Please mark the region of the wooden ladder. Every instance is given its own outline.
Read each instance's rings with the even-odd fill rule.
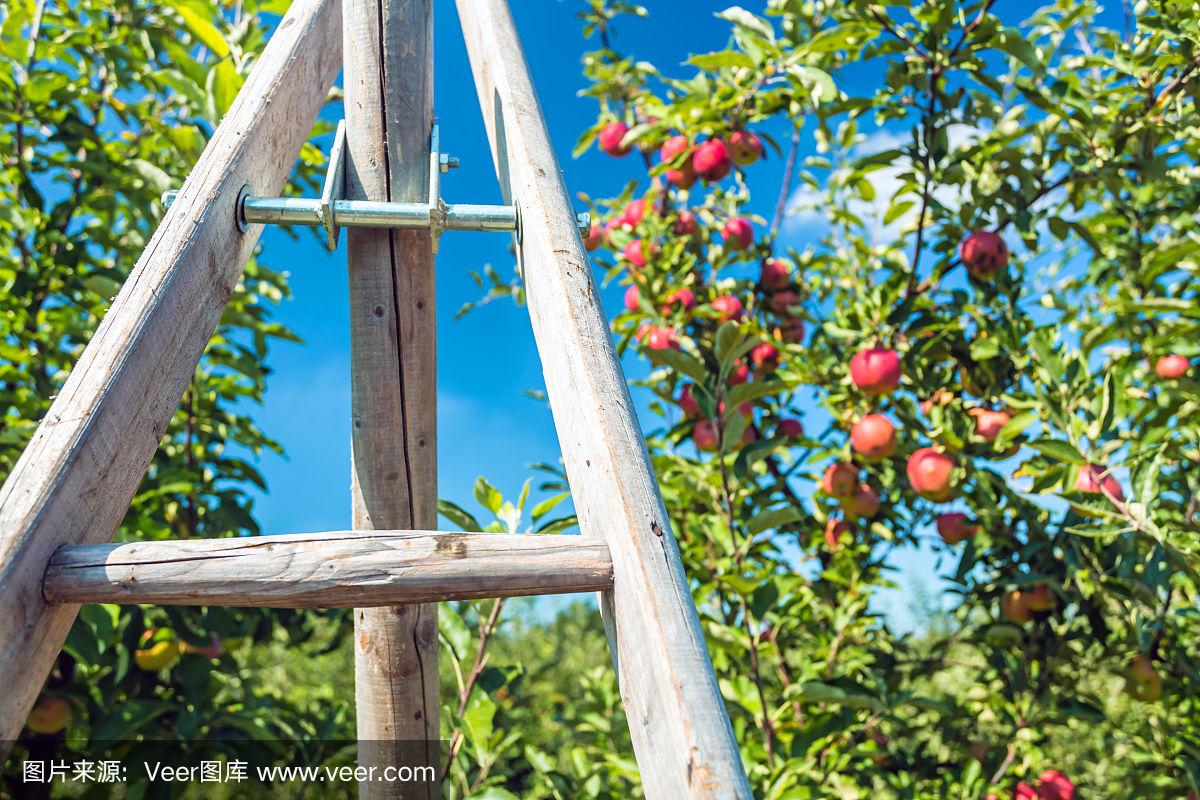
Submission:
[[[352,365],[352,531],[310,534],[110,544],[263,227],[239,224],[240,195],[278,195],[345,58],[347,196],[370,200],[420,202],[429,179],[432,123],[432,0],[345,0],[295,0],[0,492],[0,685],[0,759],[17,738],[83,602],[289,607],[355,607],[357,734],[363,742],[439,741],[436,601],[596,590],[647,797],[751,798],[749,788],[667,516],[604,315],[576,220],[506,0],[456,0],[503,198],[519,212],[516,254],[582,537],[437,532],[433,235],[429,230],[349,230]],[[400,797],[401,786],[363,782],[362,797]],[[396,763],[387,748],[359,758]]]

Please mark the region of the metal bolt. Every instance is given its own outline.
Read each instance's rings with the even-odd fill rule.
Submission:
[[[582,236],[585,237],[590,234],[591,224],[591,216],[589,212],[577,212],[576,217],[577,225]]]
[[[161,194],[161,201],[165,210],[169,208],[178,196],[180,190],[167,190]]]
[[[446,153],[439,153],[439,165],[441,173],[447,173],[450,169],[454,169],[460,167],[460,162],[459,158]]]

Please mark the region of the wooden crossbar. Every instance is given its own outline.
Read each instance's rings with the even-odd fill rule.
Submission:
[[[64,546],[54,553],[43,583],[43,595],[51,603],[149,603],[163,605],[211,605],[284,608],[361,607],[609,590],[612,586],[612,565],[605,542],[566,535],[521,535],[420,531],[338,531],[321,533],[198,540],[177,540]]]
[[[0,758],[16,739],[75,618],[76,606],[45,604],[40,586],[50,555],[63,544],[109,540],[122,519],[202,353],[258,239],[260,225],[243,232],[234,224],[236,198],[245,184],[256,194],[275,195],[281,190],[341,64],[341,13],[339,0],[295,0],[78,362],[0,492],[0,682]]]
[[[573,499],[584,535],[604,536],[609,543],[614,572],[614,591],[603,594],[601,606],[646,796],[654,798],[748,798],[752,796],[698,620],[678,550],[610,334],[570,200],[506,0],[456,0],[497,174],[507,202],[517,204],[521,223],[518,250],[530,316]]]

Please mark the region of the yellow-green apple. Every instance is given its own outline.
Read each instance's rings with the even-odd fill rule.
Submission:
[[[31,710],[26,722],[26,726],[29,731],[39,734],[54,734],[63,730],[70,721],[72,714],[72,707],[66,698],[55,695],[50,695],[42,698]]]
[[[735,131],[728,136],[728,150],[734,162],[740,166],[747,166],[752,164],[760,158],[763,152],[763,146],[761,140],[753,133],[746,131]]]
[[[1149,658],[1143,655],[1138,655],[1128,662],[1125,674],[1126,678],[1125,690],[1127,694],[1137,700],[1144,702],[1156,702],[1161,698],[1163,686],[1163,679]]]

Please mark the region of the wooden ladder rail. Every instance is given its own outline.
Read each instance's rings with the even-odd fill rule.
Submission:
[[[244,185],[255,194],[273,196],[282,189],[342,62],[341,0],[295,0],[126,281],[0,492],[0,684],[0,761],[15,742],[76,616],[77,605],[49,605],[42,595],[42,577],[53,552],[61,545],[108,541],[118,528],[261,232],[261,225],[242,231],[234,224],[236,199]]]
[[[748,798],[752,796],[682,566],[681,559],[616,353],[558,162],[506,0],[456,0],[497,174],[506,201],[517,204],[520,221],[517,252],[530,316],[573,499],[584,535],[602,537],[609,543],[614,573],[614,589],[601,595],[601,608],[646,795],[652,798]]]

